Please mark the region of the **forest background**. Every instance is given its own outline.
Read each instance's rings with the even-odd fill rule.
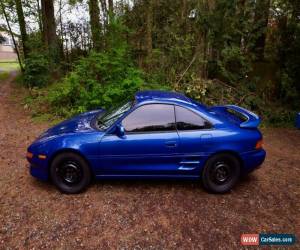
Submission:
[[[189,96],[207,105],[224,104],[236,104],[255,111],[263,117],[265,125],[280,126],[289,126],[294,123],[295,117],[300,108],[300,0],[131,0],[1,0],[0,9],[0,30],[7,32],[14,38],[18,54],[21,73],[16,81],[29,90],[24,104],[31,108],[33,116],[48,119],[69,117],[78,113],[101,107],[108,108],[133,95],[137,90],[152,89],[173,90],[183,92]]]

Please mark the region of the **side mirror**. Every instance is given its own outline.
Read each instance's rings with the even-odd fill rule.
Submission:
[[[124,127],[120,124],[121,125],[117,125],[116,128],[116,132],[117,136],[122,137],[126,136],[125,135],[125,131]]]

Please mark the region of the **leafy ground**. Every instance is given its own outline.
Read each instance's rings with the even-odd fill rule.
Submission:
[[[240,249],[240,234],[245,233],[296,233],[300,238],[300,213],[299,200],[300,184],[299,180],[300,168],[300,131],[293,129],[264,129],[265,147],[268,153],[267,159],[261,168],[246,178],[231,192],[225,195],[214,195],[206,193],[197,182],[162,182],[110,181],[94,183],[85,193],[77,195],[62,195],[50,184],[37,181],[29,175],[25,158],[26,146],[47,127],[47,123],[35,123],[21,104],[23,92],[11,83],[13,75],[4,81],[0,85],[0,249],[24,248],[71,249],[117,249],[216,249],[220,247],[227,249]]]

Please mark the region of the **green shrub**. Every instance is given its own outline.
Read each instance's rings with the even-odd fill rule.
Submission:
[[[149,76],[146,78],[149,83],[144,83],[145,74],[134,65],[130,50],[127,44],[127,40],[123,37],[127,30],[119,19],[115,19],[110,22],[109,32],[105,38],[106,44],[106,50],[99,52],[91,51],[88,56],[77,61],[72,71],[63,79],[44,88],[33,88],[31,94],[34,101],[31,103],[38,103],[38,112],[43,114],[47,113],[51,113],[58,117],[67,117],[90,110],[102,107],[108,108],[133,96],[136,91],[144,89],[164,89],[168,88]],[[27,82],[34,86],[43,86],[47,81],[47,64],[44,57],[35,55],[30,57],[26,64],[27,68],[25,74]],[[39,81],[35,81],[35,76],[45,76],[44,80]]]
[[[91,77],[87,77],[80,74],[79,67],[61,82],[53,85],[50,87],[47,98],[53,112],[61,116],[69,116],[89,110],[101,107],[109,108],[111,106],[126,99],[134,94],[137,90],[141,89],[143,81],[140,75],[140,72],[133,68],[129,68],[125,70],[127,71],[122,73],[124,78],[116,82],[100,82]],[[85,64],[90,58],[84,58],[79,65]],[[89,72],[93,76],[93,72]],[[113,75],[111,78],[115,78]]]
[[[126,39],[122,39],[123,33],[125,29],[122,23],[118,19],[111,22],[110,32],[115,36],[108,35],[106,38],[107,44],[107,50],[100,52],[96,52],[92,51],[88,57],[79,60],[73,71],[60,82],[53,85],[49,89],[47,100],[52,111],[58,115],[65,116],[69,116],[89,110],[101,107],[107,108],[132,96],[138,90],[143,88],[152,87],[143,84],[143,73],[138,69],[134,65],[130,55],[130,51],[126,43]]]
[[[268,107],[264,109],[262,115],[264,121],[267,126],[278,127],[290,127],[294,126],[297,112],[292,110],[288,110],[280,107],[275,108],[273,107]]]
[[[287,106],[289,106],[293,108],[296,108],[299,104],[300,103],[299,101],[300,95],[297,89],[295,81],[285,72],[284,71],[281,75],[281,82],[280,87],[281,93],[280,93],[282,101],[288,104]]]
[[[42,87],[46,85],[48,83],[49,79],[49,66],[47,58],[44,54],[40,53],[31,53],[29,57],[25,60],[24,83],[25,83],[27,87],[31,88],[32,87]]]
[[[224,48],[221,52],[221,58],[218,62],[218,65],[221,77],[227,82],[234,83],[238,82],[244,79],[246,75],[248,75],[250,71],[251,67],[250,64],[250,60],[244,55],[243,54],[240,48],[236,46],[229,46]]]

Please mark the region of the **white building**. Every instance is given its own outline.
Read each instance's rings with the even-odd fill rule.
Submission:
[[[6,40],[4,42],[0,44],[0,61],[4,61],[6,60],[10,61],[13,60],[17,60],[17,55],[15,51],[14,45],[11,37],[8,33],[0,31],[1,36]]]

